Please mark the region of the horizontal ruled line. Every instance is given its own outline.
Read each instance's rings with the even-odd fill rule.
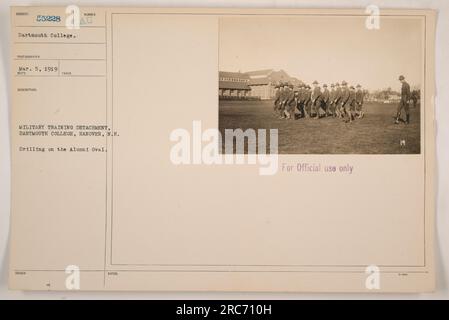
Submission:
[[[17,77],[67,77],[65,78],[74,77],[105,77],[105,75],[14,75]]]
[[[29,25],[27,26],[17,25],[13,27],[22,28],[28,28],[39,27],[37,28],[45,27],[62,28],[68,28],[64,25]],[[80,28],[79,29],[85,28],[107,28],[104,26],[80,26]],[[69,30],[78,30],[78,29],[68,29]]]
[[[14,42],[14,44],[70,44],[75,45],[80,44],[78,45],[95,44],[107,44],[104,42]]]
[[[145,272],[168,272],[166,273],[175,272],[182,272],[215,273],[343,273],[354,274],[367,273],[363,270],[358,271],[344,270],[207,270],[203,269],[201,270],[175,270],[171,269],[165,270],[158,269],[152,270],[143,270],[135,269],[137,270],[124,269],[126,270],[118,269],[107,269],[105,270],[80,270],[80,272]],[[15,272],[65,272],[65,270],[59,269],[43,270],[45,269],[16,269]],[[406,270],[396,271],[392,271],[381,271],[380,274],[395,274],[399,273],[420,274],[428,274],[428,271],[412,271]]]
[[[68,61],[106,61],[106,59],[99,59],[81,58],[52,58],[54,59],[46,58],[15,58],[13,59],[18,61],[25,60],[34,60],[51,61],[55,60]]]

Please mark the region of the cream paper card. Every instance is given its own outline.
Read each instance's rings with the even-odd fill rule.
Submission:
[[[434,179],[435,146],[434,123],[434,58],[435,12],[427,10],[299,10],[185,9],[92,7],[25,7],[11,7],[11,86],[12,200],[10,288],[25,290],[114,290],[255,291],[362,292],[424,292],[434,290]],[[349,83],[340,95],[330,89],[337,84]]]

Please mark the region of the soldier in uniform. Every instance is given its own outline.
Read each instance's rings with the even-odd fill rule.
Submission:
[[[330,92],[329,92],[327,84],[323,84],[323,90],[321,100],[321,106],[323,109],[325,113],[324,112],[324,116],[328,116],[330,112],[329,108],[330,96]]]
[[[339,105],[340,111],[340,116],[341,118],[345,118],[349,116],[348,112],[347,112],[349,109],[349,105],[346,104],[348,103],[350,96],[350,91],[347,86],[347,82],[343,80],[342,84],[341,93],[341,97]]]
[[[299,117],[303,117],[304,115],[302,107],[302,103],[303,89],[303,84],[301,83],[298,87],[298,95],[297,108],[299,112]]]
[[[282,90],[280,84],[277,84],[275,87],[275,94],[273,106],[275,116],[276,115],[278,114],[280,99],[281,94]]]
[[[289,97],[286,104],[286,113],[287,119],[295,120],[295,112],[299,102],[299,93],[298,88],[293,88],[290,93]]]
[[[334,103],[333,101],[335,111],[334,116],[337,117],[341,118],[342,116],[341,104],[342,96],[342,90],[339,83],[337,82],[335,85],[335,94]]]
[[[401,120],[401,115],[402,109],[404,109],[406,114],[406,118],[405,122],[407,125],[410,121],[409,107],[410,95],[411,95],[410,90],[410,86],[405,80],[405,78],[402,74],[399,78],[399,80],[402,84],[401,93],[401,98],[400,102],[398,106],[395,124],[399,124],[400,118]]]
[[[300,116],[303,117],[308,117],[308,115],[305,104],[306,104],[307,93],[307,89],[305,84],[303,82],[300,87],[299,94],[299,106]]]
[[[304,109],[306,113],[306,117],[311,117],[311,97],[312,93],[310,85],[307,85],[306,87],[305,94],[304,105]]]
[[[283,86],[282,94],[280,96],[279,116],[280,119],[284,119],[285,117],[285,113],[284,113],[286,105],[286,103],[290,93],[288,83],[284,83]]]
[[[311,95],[311,99],[312,107],[316,115],[315,119],[319,119],[320,115],[321,101],[322,93],[317,81],[314,81],[313,84],[314,88]]]
[[[356,94],[355,87],[353,86],[351,86],[349,90],[349,97],[346,103],[345,104],[345,112],[348,118],[345,122],[346,122],[353,123],[351,122],[355,119],[356,101]]]
[[[418,90],[413,90],[411,93],[411,99],[413,102],[413,107],[416,108],[418,103],[419,98],[419,94]]]
[[[362,118],[364,115],[363,108],[364,98],[364,94],[361,88],[361,85],[359,84],[357,85],[356,98],[356,110],[357,118]]]
[[[334,101],[335,103],[336,93],[335,86],[332,82],[329,98],[329,111],[331,115],[335,117],[335,112],[336,110],[335,105]]]

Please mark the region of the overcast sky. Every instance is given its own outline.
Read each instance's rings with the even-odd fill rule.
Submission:
[[[398,78],[402,73],[412,87],[419,87],[423,70],[423,32],[424,20],[413,17],[380,17],[380,30],[370,30],[365,27],[365,17],[306,17],[223,17],[220,22],[220,71],[239,71],[243,72],[264,69],[284,70],[290,75],[309,83],[317,80],[321,83],[330,83],[345,80],[351,84],[360,83],[363,87],[371,90],[389,87],[399,91],[400,85]]]

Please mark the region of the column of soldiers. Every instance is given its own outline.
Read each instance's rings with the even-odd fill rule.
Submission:
[[[340,83],[331,84],[331,90],[329,91],[327,84],[323,84],[323,91],[317,81],[313,81],[313,88],[303,83],[296,87],[289,83],[281,83],[276,86],[276,93],[273,107],[275,115],[282,119],[312,118],[317,119],[330,116],[343,119],[346,122],[351,122],[358,118],[364,117],[363,106],[364,94],[360,85],[348,87],[347,81],[343,81],[340,87]],[[298,114],[295,113],[298,109]]]

